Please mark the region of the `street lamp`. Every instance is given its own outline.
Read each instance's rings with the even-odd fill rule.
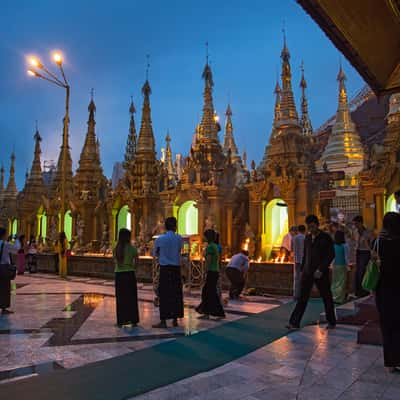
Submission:
[[[63,59],[62,54],[58,52],[54,52],[52,55],[52,59],[59,68],[63,79],[60,79],[45,67],[41,61],[36,57],[32,56],[27,59],[31,67],[27,72],[30,76],[42,79],[60,87],[65,89],[66,93],[65,110],[65,114],[63,122],[63,151],[61,178],[61,205],[59,231],[64,231],[65,209],[65,197],[66,175],[67,151],[68,143],[69,121],[69,109],[70,87],[65,75],[63,67]]]

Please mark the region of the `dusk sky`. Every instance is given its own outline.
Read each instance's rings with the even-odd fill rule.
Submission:
[[[337,104],[337,76],[340,54],[314,22],[294,0],[219,0],[139,1],[135,0],[95,1],[73,0],[41,1],[2,0],[0,18],[0,136],[0,163],[5,164],[7,181],[10,153],[15,148],[18,189],[22,188],[25,172],[31,165],[34,145],[33,136],[37,119],[42,139],[42,160],[57,160],[61,137],[65,95],[62,89],[27,76],[25,56],[37,54],[46,65],[51,65],[50,54],[53,49],[60,49],[65,55],[65,70],[71,86],[70,140],[73,160],[76,168],[86,131],[91,87],[95,90],[97,133],[100,140],[102,164],[106,175],[111,178],[113,164],[123,159],[129,123],[129,102],[132,95],[137,110],[136,125],[139,131],[142,99],[141,88],[145,79],[146,54],[150,54],[149,80],[152,88],[151,102],[153,127],[158,151],[164,146],[166,131],[170,131],[173,152],[188,154],[196,123],[201,119],[203,82],[201,76],[205,61],[205,42],[209,41],[209,52],[214,78],[214,104],[223,124],[226,106],[229,98],[232,106],[235,138],[241,152],[246,148],[249,160],[260,161],[271,130],[274,101],[273,91],[280,65],[283,23],[286,28],[287,42],[291,54],[292,82],[297,104],[300,99],[300,62],[304,60],[310,112],[314,128],[318,128],[324,121],[335,113]],[[343,60],[349,95],[353,95],[364,86],[363,81],[347,61]]]

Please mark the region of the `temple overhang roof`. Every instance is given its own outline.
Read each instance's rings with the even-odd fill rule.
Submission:
[[[346,57],[369,85],[378,95],[385,93],[400,91],[400,0],[384,0],[380,1],[372,0],[296,0],[302,7],[315,21],[335,45]]]

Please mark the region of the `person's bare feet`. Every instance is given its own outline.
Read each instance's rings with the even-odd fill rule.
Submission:
[[[166,329],[167,327],[166,321],[160,321],[158,324],[152,325],[152,328],[159,329]]]

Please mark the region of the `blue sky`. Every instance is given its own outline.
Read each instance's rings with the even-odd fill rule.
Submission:
[[[33,152],[33,136],[37,119],[42,137],[42,159],[56,161],[61,141],[64,94],[62,90],[26,75],[25,55],[37,53],[48,66],[52,49],[61,49],[66,56],[65,70],[71,85],[71,117],[70,138],[73,160],[76,167],[85,136],[91,87],[95,89],[97,133],[101,143],[101,155],[105,174],[110,178],[114,162],[123,160],[129,122],[129,102],[132,94],[137,109],[136,120],[139,129],[142,98],[140,91],[145,78],[146,54],[150,54],[150,69],[149,78],[153,93],[151,98],[153,127],[158,151],[163,146],[166,132],[170,130],[173,151],[188,154],[194,128],[201,116],[203,83],[200,76],[205,63],[205,42],[209,41],[209,51],[214,77],[214,104],[222,119],[229,97],[231,102],[236,141],[241,151],[247,150],[249,163],[252,159],[259,163],[270,134],[274,100],[273,91],[277,73],[280,69],[280,53],[282,46],[282,26],[286,27],[287,41],[290,52],[295,98],[299,105],[300,64],[304,60],[312,122],[315,129],[336,111],[337,87],[336,76],[341,55],[311,19],[294,0],[254,0],[246,2],[242,0],[193,0],[159,1],[117,0],[113,1],[89,0],[36,0],[2,0],[0,20],[0,132],[0,161],[8,170],[10,153],[15,147],[18,188],[22,187],[26,168],[30,168]],[[364,84],[357,72],[343,59],[349,95],[356,93]]]

